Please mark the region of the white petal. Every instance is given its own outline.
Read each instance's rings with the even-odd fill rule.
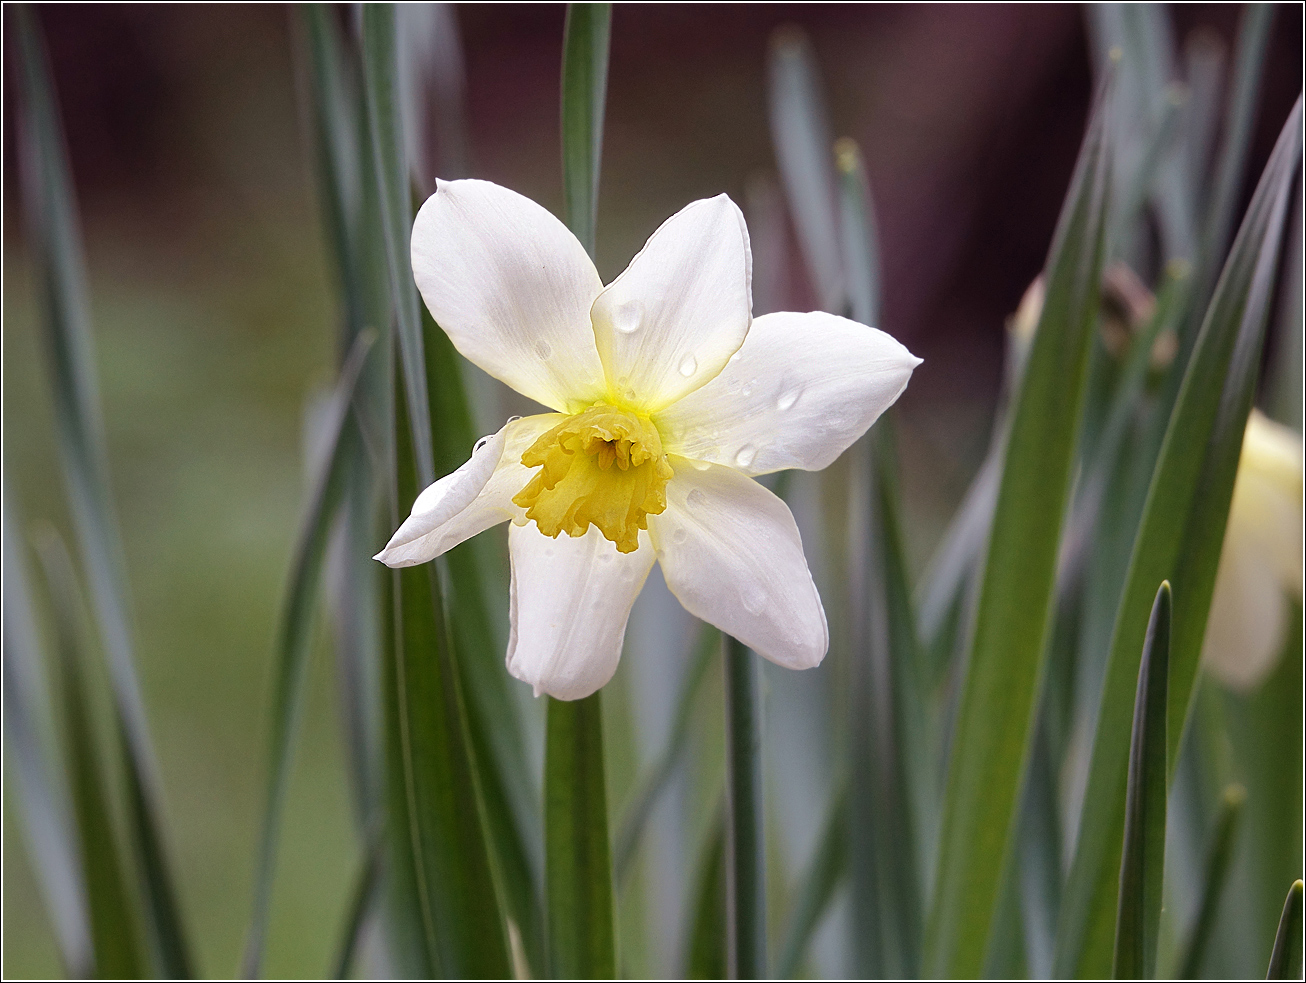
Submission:
[[[521,393],[553,409],[574,412],[600,398],[606,389],[588,314],[603,286],[584,248],[565,226],[544,208],[522,195],[483,180],[437,181],[437,191],[423,204],[414,223],[410,249],[414,278],[432,316],[466,358]]]
[[[723,466],[672,458],[675,475],[667,485],[667,508],[661,515],[649,517],[649,530],[668,587],[690,613],[712,624],[782,667],[801,669],[818,665],[828,649],[828,629],[823,609],[804,556],[797,526],[786,504],[754,480]]]
[[[751,250],[742,212],[725,194],[691,203],[660,226],[628,267],[595,301],[591,314],[596,342],[611,388],[618,397],[647,411],[659,409],[697,388],[717,374],[744,340],[751,318]]]
[[[392,537],[386,547],[374,557],[391,567],[407,567],[431,560],[480,532],[508,519],[519,517],[523,511],[510,501],[530,480],[532,471],[521,464],[522,454],[540,435],[560,422],[562,417],[555,414],[544,414],[511,421],[495,434],[478,442],[470,459],[456,471],[438,480],[421,492],[413,504],[412,512]]]
[[[1235,536],[1232,526],[1227,534],[1219,565],[1205,636],[1202,657],[1206,669],[1225,686],[1241,692],[1248,692],[1257,688],[1273,670],[1285,642],[1288,617],[1288,605],[1283,586],[1272,564],[1250,543]]]
[[[668,452],[726,465],[754,475],[790,468],[817,470],[827,467],[899,397],[920,360],[885,332],[825,312],[767,314],[755,320],[742,346],[717,377],[659,414],[656,419]]]
[[[656,558],[646,536],[642,536],[639,550],[623,555],[592,525],[583,537],[559,536],[555,539],[544,536],[533,523],[510,526],[511,587],[510,600],[511,630],[506,662],[511,675],[532,685],[537,696],[542,692],[559,699],[572,700],[589,696],[610,680],[617,667],[629,613]]]

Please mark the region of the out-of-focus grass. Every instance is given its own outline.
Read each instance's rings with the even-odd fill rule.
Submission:
[[[330,378],[336,325],[313,200],[299,156],[287,71],[281,74],[282,91],[247,96],[271,102],[275,112],[226,112],[246,121],[227,137],[274,156],[266,167],[215,166],[204,194],[180,200],[164,191],[153,214],[88,214],[87,236],[97,359],[115,490],[125,540],[142,681],[158,745],[182,901],[203,975],[233,973],[247,919],[257,816],[261,801],[273,632],[304,492],[302,437],[305,395]],[[356,859],[331,675],[319,651],[315,656],[302,746],[288,800],[286,843],[276,890],[267,971],[273,975],[326,970]],[[46,519],[68,528],[53,441],[49,395],[30,274],[19,242],[11,238],[5,251],[4,346],[5,464],[23,521]],[[5,803],[4,845],[12,862],[5,870],[4,972],[11,976],[57,976],[60,971],[10,802]]]

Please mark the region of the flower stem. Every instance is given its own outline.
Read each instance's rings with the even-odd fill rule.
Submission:
[[[761,708],[758,658],[737,640],[725,638],[725,678],[727,733],[728,822],[727,889],[728,972],[731,979],[761,979],[767,976],[764,830],[762,817]]]
[[[569,702],[548,697],[545,772],[545,823],[547,927],[551,979],[612,979],[616,972],[612,869],[608,830],[602,734],[601,692],[586,698]]]

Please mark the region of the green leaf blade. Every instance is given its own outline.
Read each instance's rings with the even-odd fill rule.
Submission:
[[[160,974],[182,978],[191,976],[191,960],[162,833],[161,783],[135,663],[123,546],[114,514],[97,384],[82,238],[63,134],[44,47],[31,10],[23,6],[15,16],[20,58],[20,157],[24,212],[46,302],[46,341],[54,394],[58,448],[98,632],[106,654],[119,723],[124,733],[128,817],[137,877],[143,894],[152,961]]]
[[[780,979],[793,979],[797,977],[810,942],[843,879],[848,859],[848,833],[851,825],[846,785],[840,784],[832,798],[828,815],[808,866],[802,877],[776,966],[776,976]]]
[[[377,333],[369,330],[358,337],[330,399],[325,427],[327,448],[320,473],[314,477],[313,490],[297,542],[277,638],[277,663],[272,709],[272,733],[269,755],[268,783],[256,871],[254,903],[243,961],[244,975],[254,978],[259,972],[267,930],[280,822],[289,780],[304,698],[314,626],[314,616],[332,524],[347,491],[351,473],[362,457],[361,437],[350,415],[355,387]]]
[[[424,488],[435,480],[430,417],[428,411],[428,387],[419,302],[411,268],[410,245],[412,206],[400,111],[395,14],[392,3],[364,3],[362,19],[365,104],[391,296],[405,386],[408,423],[419,486]]]
[[[70,976],[91,976],[93,955],[86,892],[65,772],[56,764],[53,715],[34,618],[25,551],[20,545],[7,486],[0,498],[3,515],[3,719],[5,744],[12,755],[12,776],[31,864],[53,927],[65,972]]]
[[[1299,879],[1293,883],[1286,899],[1267,972],[1267,979],[1301,979],[1303,958],[1303,881]]]
[[[144,948],[140,912],[127,880],[127,869],[119,843],[103,777],[103,765],[85,689],[85,638],[81,629],[76,585],[71,561],[59,537],[52,530],[37,544],[54,613],[67,765],[77,829],[96,975],[105,978],[142,978],[152,975]]]
[[[1191,698],[1246,419],[1250,409],[1292,177],[1301,153],[1300,98],[1285,126],[1256,191],[1206,315],[1169,420],[1136,536],[1113,630],[1077,844],[1059,923],[1055,975],[1103,976],[1110,970],[1117,898],[1113,875],[1119,866],[1127,779],[1131,699],[1148,616],[1151,585],[1169,579],[1175,592],[1168,719],[1169,760],[1173,766]]]
[[[1050,614],[1060,532],[1068,495],[1090,343],[1096,316],[1107,218],[1108,148],[1102,104],[1094,112],[1048,260],[1046,301],[1015,407],[991,534],[971,653],[954,738],[944,808],[938,871],[926,945],[926,974],[940,976],[971,976],[980,974],[998,899],[1034,717],[1035,697]]]
[[[425,975],[502,978],[512,974],[507,937],[485,826],[484,812],[450,631],[445,616],[437,565],[428,563],[389,572],[388,658],[384,673],[387,771],[387,832],[391,850],[389,862],[401,926],[419,945]],[[417,468],[403,414],[396,405],[397,501],[412,501],[417,496]]]
[[[693,899],[690,907],[691,917],[686,975],[688,979],[719,980],[727,978],[726,871],[726,838],[724,810],[718,809],[713,820],[698,868]]]
[[[1235,840],[1246,792],[1241,786],[1231,785],[1224,792],[1211,843],[1207,856],[1197,916],[1187,938],[1178,963],[1178,978],[1195,980],[1199,976],[1205,953],[1213,931],[1224,887],[1231,865]]]
[[[1151,979],[1155,974],[1158,929],[1160,916],[1165,840],[1167,784],[1167,716],[1172,593],[1168,582],[1162,582],[1154,602],[1140,663],[1132,729],[1122,861],[1120,871],[1113,971],[1114,979]]]

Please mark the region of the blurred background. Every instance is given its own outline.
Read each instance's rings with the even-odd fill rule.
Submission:
[[[159,751],[182,900],[203,975],[234,973],[248,920],[257,829],[263,799],[274,629],[305,492],[305,417],[312,397],[335,376],[338,314],[314,184],[294,15],[279,6],[40,6],[84,221],[100,382],[115,490],[126,547],[142,681]],[[902,401],[899,419],[908,543],[916,572],[923,567],[985,452],[1002,370],[1005,322],[1043,261],[1081,137],[1092,84],[1084,13],[1075,6],[958,6],[620,5],[615,9],[598,228],[598,268],[610,281],[660,222],[689,201],[724,191],[773,232],[758,259],[757,311],[818,307],[784,218],[766,111],[766,63],[771,34],[784,23],[804,28],[819,63],[834,135],[850,135],[863,147],[877,213],[884,271],[883,327],[924,359]],[[561,211],[558,99],[563,5],[456,5],[465,62],[467,169]],[[359,850],[347,791],[339,712],[323,631],[288,806],[266,968],[268,976],[321,974],[335,947]],[[6,487],[23,522],[69,527],[52,435],[52,409],[19,213],[11,87],[6,85],[4,112],[3,404]],[[653,582],[637,611],[609,713],[622,715],[610,766],[616,816],[631,772],[665,737],[677,684],[661,659],[685,657],[689,626],[666,613],[670,595]],[[793,767],[823,735],[794,721],[814,706],[811,680],[768,674],[767,737],[779,882],[803,863],[821,822],[829,776]],[[24,851],[10,782],[5,784],[3,974],[57,976],[62,969]],[[657,836],[648,845],[670,862],[646,867],[621,912],[656,912],[628,955],[637,972],[674,972],[658,942],[682,943],[678,914],[696,847]],[[1301,11],[1285,6],[1276,15],[1240,213],[1301,84]],[[1171,9],[1176,36],[1231,46],[1238,8],[1209,4]],[[796,511],[820,511],[819,489],[798,486]],[[809,555],[823,547],[803,524]]]

